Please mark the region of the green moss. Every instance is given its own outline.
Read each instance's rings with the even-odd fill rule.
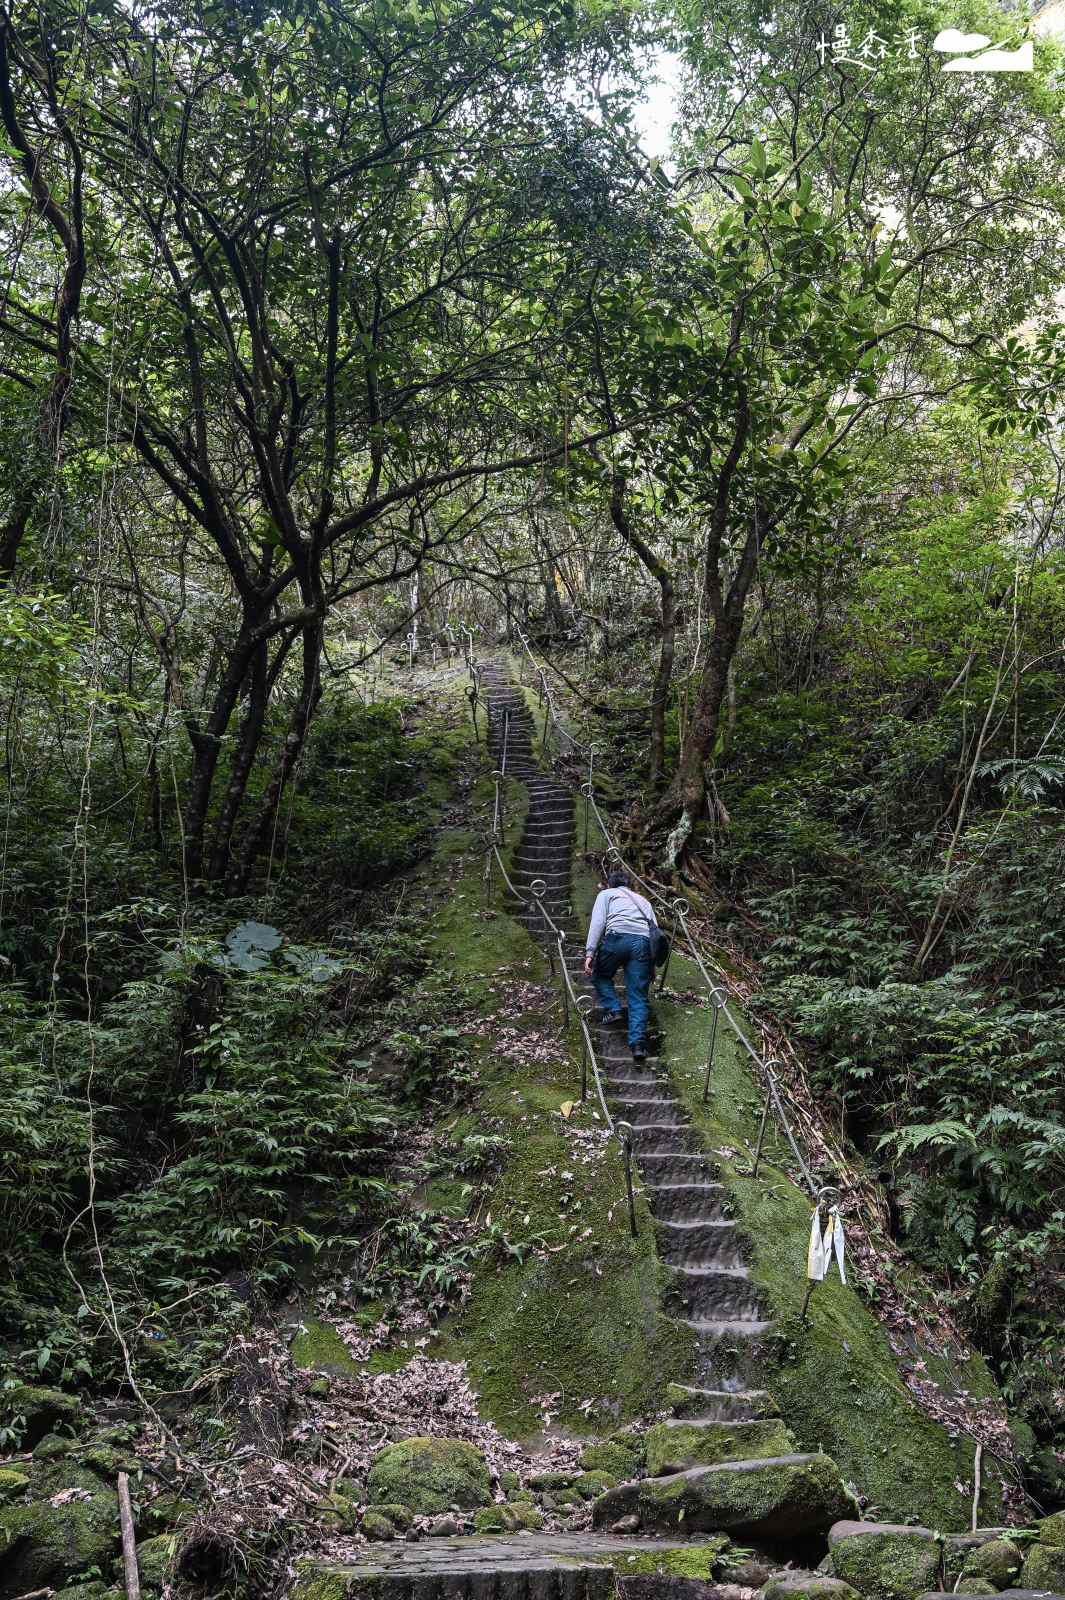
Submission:
[[[369,1500],[375,1504],[401,1504],[409,1507],[417,1514],[432,1514],[447,1511],[453,1504],[467,1510],[487,1504],[491,1501],[491,1485],[488,1470],[481,1453],[461,1439],[415,1438],[388,1445],[373,1459],[367,1482]]]
[[[659,1000],[656,1005],[667,1037],[666,1054],[676,1093],[688,1106],[710,1149],[726,1153],[719,1162],[741,1230],[750,1244],[752,1277],[763,1289],[778,1332],[769,1363],[753,1377],[771,1391],[801,1450],[825,1449],[870,1500],[875,1516],[902,1518],[916,1515],[932,1525],[953,1529],[968,1527],[969,1494],[954,1486],[971,1476],[971,1443],[965,1438],[952,1439],[944,1428],[917,1408],[899,1373],[885,1333],[853,1287],[842,1285],[835,1274],[815,1288],[807,1324],[799,1321],[810,1220],[810,1201],[786,1176],[795,1163],[777,1122],[770,1116],[766,1148],[767,1162],[756,1181],[740,1173],[756,1140],[761,1098],[745,1053],[724,1023],[719,1027],[708,1107],[701,1104],[710,1016],[704,1007]],[[974,1399],[998,1394],[984,1361],[955,1352],[943,1359],[922,1348],[928,1376],[950,1393],[964,1387]],[[992,1463],[984,1474],[983,1517],[988,1523],[1002,1519],[1001,1478]],[[702,991],[697,969],[681,956],[670,965],[671,987]]]
[[[5,1553],[4,1576],[16,1595],[39,1588],[59,1588],[64,1581],[92,1567],[108,1568],[119,1541],[117,1498],[93,1480],[98,1492],[87,1500],[76,1500],[56,1507],[44,1500],[0,1508],[0,1547]]]
[[[0,1404],[4,1418],[14,1424],[21,1436],[24,1447],[32,1447],[45,1435],[59,1425],[75,1430],[82,1420],[83,1414],[81,1403],[76,1397],[48,1387],[32,1385],[22,1385],[0,1393]]]
[[[855,1587],[868,1600],[912,1600],[939,1587],[942,1564],[942,1547],[938,1541],[916,1533],[853,1534],[832,1544],[833,1574]]]
[[[373,1510],[369,1510],[364,1514],[360,1527],[363,1534],[368,1540],[384,1542],[391,1541],[395,1536],[395,1530],[391,1521],[385,1516]]]
[[[593,1470],[584,1473],[575,1479],[573,1487],[581,1499],[588,1501],[596,1498],[607,1490],[614,1487],[618,1480],[609,1473],[599,1470]]]
[[[373,1375],[388,1374],[398,1371],[408,1364],[411,1359],[411,1354],[409,1350],[397,1349],[376,1351],[369,1357],[366,1363],[366,1371]]]
[[[318,1319],[308,1318],[303,1320],[303,1326],[292,1342],[290,1350],[292,1361],[299,1369],[323,1372],[330,1375],[349,1378],[358,1376],[360,1371],[337,1330],[331,1325]]]
[[[790,1432],[779,1418],[738,1424],[720,1422],[680,1425],[659,1424],[649,1430],[647,1437],[647,1473],[653,1477],[699,1464],[711,1465],[730,1460],[761,1459],[787,1454],[795,1448]]]
[[[347,1600],[349,1593],[349,1584],[345,1573],[304,1567],[299,1570],[295,1586],[291,1593],[291,1600]]]
[[[169,1576],[178,1541],[175,1534],[162,1534],[137,1543],[137,1561],[143,1592],[147,1595],[160,1593]]]
[[[618,1482],[634,1477],[639,1465],[639,1461],[635,1453],[619,1443],[608,1441],[587,1448],[583,1451],[579,1459],[580,1466],[587,1471],[600,1471],[608,1473]]]
[[[6,1468],[0,1468],[0,1505],[12,1502],[24,1495],[29,1486],[30,1480],[25,1474],[14,1469]]]
[[[414,1514],[408,1506],[397,1503],[384,1503],[375,1505],[374,1509],[377,1514],[385,1516],[399,1532],[405,1532],[413,1526],[414,1520]]]
[[[1020,1570],[1023,1558],[1020,1550],[1008,1538],[992,1539],[979,1548],[969,1553],[964,1565],[960,1589],[966,1592],[973,1592],[969,1586],[971,1578],[980,1578],[988,1580],[996,1590],[1010,1587]]]
[[[534,1505],[523,1501],[516,1500],[509,1503],[517,1519],[518,1525],[522,1530],[537,1531],[542,1529],[544,1525],[544,1517]]]
[[[1021,1573],[1020,1588],[1052,1591],[1058,1594],[1065,1593],[1065,1547],[1037,1543],[1028,1550]]]
[[[709,1582],[719,1575],[722,1556],[731,1543],[727,1535],[719,1535],[711,1539],[674,1548],[659,1550],[643,1550],[606,1557],[594,1557],[590,1559],[612,1563],[621,1577],[659,1575]]]
[[[516,1509],[508,1505],[493,1505],[476,1510],[473,1516],[473,1526],[476,1533],[512,1533],[518,1530],[520,1523]]]
[[[1059,1512],[1040,1520],[1037,1526],[1037,1533],[1038,1539],[1041,1544],[1058,1548],[1065,1548],[1065,1512]]]

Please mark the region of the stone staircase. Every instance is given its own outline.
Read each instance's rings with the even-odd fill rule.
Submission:
[[[759,1289],[753,1281],[717,1168],[654,1054],[643,1064],[634,1063],[623,1028],[591,1029],[598,1067],[613,1117],[630,1123],[638,1172],[654,1218],[660,1258],[673,1269],[669,1299],[676,1316],[692,1329],[697,1347],[692,1383],[671,1386],[672,1418],[650,1429],[647,1440],[649,1477],[660,1481],[661,1495],[634,1483],[608,1492],[595,1507],[595,1525],[602,1527],[635,1512],[646,1527],[676,1528],[676,1510],[657,1518],[657,1500],[674,1498],[701,1485],[706,1469],[739,1477],[776,1468],[778,1478],[791,1478],[808,1463],[828,1459],[799,1453],[766,1391],[758,1386],[763,1341],[771,1327]],[[530,803],[510,876],[521,894],[538,878],[544,881],[543,905],[565,937],[564,956],[577,992],[595,993],[583,970],[583,926],[578,925],[571,900],[575,813],[572,791],[545,771],[534,750],[535,723],[524,697],[499,661],[486,662],[480,678],[489,707],[489,749],[499,761],[505,717],[509,719],[506,771],[526,786]],[[536,908],[520,907],[516,913],[541,945],[546,935]],[[757,1518],[745,1522],[741,1514],[732,1525],[756,1533]],[[695,1532],[700,1522],[689,1509],[687,1527]],[[727,1519],[703,1526],[730,1526]]]

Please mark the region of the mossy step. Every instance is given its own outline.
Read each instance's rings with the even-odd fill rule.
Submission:
[[[714,1320],[734,1320],[747,1317],[759,1318],[765,1313],[762,1292],[751,1280],[748,1268],[741,1266],[727,1270],[715,1267],[680,1267],[672,1269],[669,1298],[672,1303],[681,1305],[689,1317],[699,1321]]]
[[[649,1098],[645,1096],[638,1099],[615,1099],[614,1103],[618,1116],[624,1117],[636,1126],[646,1126],[653,1123],[676,1125],[676,1114],[678,1102],[671,1098]]]
[[[749,1318],[719,1319],[703,1319],[681,1318],[680,1320],[704,1340],[717,1340],[734,1339],[754,1340],[764,1337],[773,1327],[772,1321]]]
[[[352,1565],[302,1564],[289,1600],[613,1600],[616,1582],[637,1570],[709,1577],[723,1541],[717,1538],[699,1544],[688,1540],[625,1538],[602,1534],[553,1535],[540,1533],[486,1538],[452,1538],[383,1546]]]
[[[761,1459],[777,1459],[794,1451],[796,1440],[779,1417],[736,1421],[707,1419],[687,1420],[674,1419],[652,1426],[646,1437],[646,1468],[649,1476],[657,1477],[674,1474],[694,1466]]]
[[[760,1389],[735,1389],[703,1388],[672,1383],[667,1390],[667,1398],[677,1419],[698,1418],[725,1420],[742,1420],[753,1417],[765,1417],[777,1414],[777,1405],[768,1391]]]
[[[684,1221],[656,1221],[655,1228],[660,1258],[669,1265],[675,1267],[701,1265],[712,1265],[722,1269],[741,1268],[746,1264],[738,1252],[738,1236],[736,1224],[729,1219],[707,1220],[701,1218]]]
[[[725,1192],[722,1184],[711,1181],[702,1182],[650,1183],[646,1178],[641,1166],[641,1175],[648,1193],[648,1201],[657,1220],[711,1220],[724,1219]]]

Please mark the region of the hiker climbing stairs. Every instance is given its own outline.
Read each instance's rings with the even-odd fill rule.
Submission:
[[[699,1480],[707,1471],[722,1475],[757,1473],[764,1468],[799,1469],[826,1458],[797,1453],[793,1439],[758,1380],[764,1339],[771,1329],[760,1291],[753,1282],[719,1171],[672,1087],[659,1055],[637,1064],[620,1029],[602,1024],[592,1030],[596,1064],[613,1118],[629,1125],[638,1171],[653,1216],[659,1257],[671,1269],[670,1306],[695,1337],[695,1358],[691,1384],[672,1386],[673,1417],[649,1430],[647,1465],[649,1477]],[[571,894],[576,811],[572,792],[540,764],[534,748],[535,723],[523,693],[500,661],[492,658],[481,667],[481,683],[489,708],[489,750],[509,775],[527,786],[528,811],[509,875],[520,901],[514,912],[544,948],[554,947],[557,936],[544,921],[530,889],[540,879],[543,909],[565,937],[563,954],[577,994],[595,992],[584,972],[583,929],[577,924]],[[676,1508],[658,1518],[638,1484],[624,1484],[606,1493],[595,1509],[596,1526],[608,1526],[635,1513],[644,1527],[676,1527]]]

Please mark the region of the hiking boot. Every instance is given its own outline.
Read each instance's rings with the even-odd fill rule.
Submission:
[[[634,1062],[641,1064],[645,1063],[647,1059],[647,1048],[644,1041],[639,1041],[631,1046],[631,1051]]]
[[[592,1020],[605,1026],[614,1026],[626,1019],[626,1012],[622,1010],[608,1010],[602,1007],[596,1007],[592,1013]]]

